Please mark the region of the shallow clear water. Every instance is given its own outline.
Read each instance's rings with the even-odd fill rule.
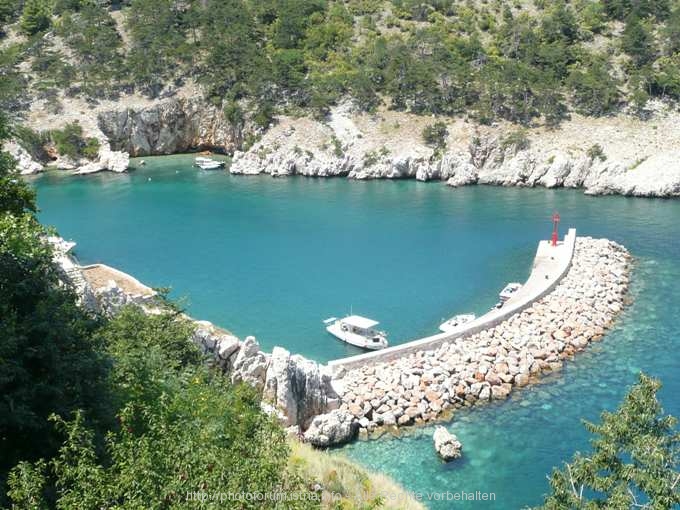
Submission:
[[[191,315],[217,323],[240,335],[255,334],[266,350],[277,344],[321,361],[358,352],[326,335],[321,320],[353,311],[380,320],[394,344],[434,332],[443,317],[470,311],[481,313],[493,304],[504,283],[527,278],[538,239],[549,237],[551,212],[559,210],[565,226],[576,226],[579,234],[606,237],[625,244],[636,258],[632,295],[636,298],[613,332],[559,374],[501,404],[459,413],[448,426],[464,441],[464,460],[445,466],[438,461],[432,448],[430,427],[408,437],[353,443],[342,451],[370,467],[390,474],[410,490],[425,492],[483,491],[496,493],[495,503],[427,502],[433,508],[513,508],[539,503],[547,487],[546,473],[589,443],[579,418],[596,419],[603,409],[614,409],[640,369],[661,378],[665,384],[661,397],[667,411],[680,416],[680,325],[680,201],[673,201],[584,196],[580,191],[475,187],[452,190],[438,183],[398,182],[356,182],[339,179],[240,177],[192,169],[190,155],[147,159],[147,166],[127,175],[101,175],[77,179],[51,174],[36,179],[42,220],[78,242],[77,253],[83,263],[103,262],[121,269],[154,286],[172,286],[174,297],[184,297]]]

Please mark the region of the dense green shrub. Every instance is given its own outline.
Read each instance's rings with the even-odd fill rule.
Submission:
[[[423,128],[422,137],[426,144],[435,148],[444,148],[446,145],[446,139],[448,135],[448,131],[446,123],[441,121],[438,121]]]
[[[589,158],[593,161],[598,158],[601,161],[606,161],[607,158],[601,145],[599,144],[593,144],[586,152]]]
[[[67,124],[61,129],[51,131],[50,136],[54,143],[59,154],[65,156],[76,158],[80,156],[83,143],[82,128],[76,121],[71,123]]]
[[[511,148],[516,151],[526,150],[530,145],[528,134],[526,129],[518,129],[507,133],[502,137],[500,145],[501,149],[504,150]]]
[[[46,30],[51,24],[51,6],[49,0],[25,0],[20,24],[23,32],[29,35],[33,35],[39,32]]]
[[[573,93],[573,102],[577,110],[582,114],[598,116],[611,112],[617,104],[619,99],[618,83],[612,75],[606,58],[599,56],[593,56],[583,65],[574,66],[571,70],[567,80],[567,84]]]

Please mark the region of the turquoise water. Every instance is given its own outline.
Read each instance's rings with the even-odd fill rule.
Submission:
[[[397,182],[356,182],[339,179],[237,177],[221,172],[202,172],[191,168],[191,156],[147,158],[148,165],[127,175],[103,175],[81,178],[47,175],[36,179],[42,221],[55,225],[63,236],[78,241],[77,254],[83,263],[103,262],[117,267],[154,286],[172,286],[174,296],[183,298],[190,313],[228,328],[240,336],[254,333],[266,350],[278,344],[321,361],[358,352],[325,334],[321,320],[352,311],[380,320],[394,344],[435,331],[442,317],[469,311],[481,313],[496,302],[497,293],[507,281],[527,278],[538,239],[550,235],[550,214],[558,209],[565,225],[575,226],[581,235],[607,237],[625,244],[636,258],[632,303],[612,333],[558,375],[515,395],[509,402],[459,413],[448,426],[464,441],[464,460],[448,465],[441,464],[433,452],[429,427],[407,437],[354,443],[342,450],[365,465],[393,476],[409,490],[424,492],[484,491],[496,493],[495,503],[428,502],[432,508],[515,508],[539,503],[547,487],[546,474],[575,451],[589,447],[579,418],[596,419],[603,409],[613,409],[641,369],[661,378],[665,384],[661,397],[667,411],[680,416],[680,325],[680,201],[672,201],[583,196],[579,191],[474,187],[452,190],[437,183]]]

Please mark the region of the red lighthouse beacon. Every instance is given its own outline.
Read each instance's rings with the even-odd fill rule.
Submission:
[[[560,219],[560,215],[556,212],[555,212],[552,217],[553,226],[552,239],[552,246],[557,246],[558,236],[558,226]]]

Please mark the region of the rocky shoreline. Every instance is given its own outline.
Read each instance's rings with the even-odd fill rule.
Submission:
[[[262,392],[263,410],[277,416],[291,433],[318,447],[327,447],[388,429],[422,424],[450,416],[457,409],[507,397],[515,389],[528,385],[542,374],[559,370],[565,362],[593,342],[601,339],[623,308],[629,280],[630,256],[624,247],[608,240],[577,237],[571,267],[554,290],[531,306],[498,325],[469,336],[456,339],[432,350],[423,350],[388,362],[374,363],[333,374],[328,367],[276,346],[271,353],[262,352],[254,336],[242,340],[206,321],[192,320],[195,326],[191,340],[201,347],[212,364],[219,367],[232,382],[246,382]],[[86,280],[82,266],[63,250],[56,257],[68,282],[76,288],[84,305],[96,312],[113,316],[125,305],[134,304],[151,313],[163,313],[150,290],[130,296],[114,280],[96,289]],[[142,284],[129,277],[137,289]]]
[[[130,156],[166,155],[197,150],[210,150],[235,156],[229,172],[239,175],[267,174],[275,177],[297,175],[315,177],[344,177],[352,179],[416,179],[422,181],[439,181],[453,187],[475,184],[507,186],[584,189],[587,194],[598,195],[615,194],[644,197],[680,197],[680,133],[677,129],[680,114],[662,106],[645,121],[626,115],[604,119],[573,117],[555,129],[533,128],[525,130],[511,124],[478,125],[463,119],[433,118],[386,110],[371,114],[355,113],[348,103],[334,107],[325,119],[280,116],[264,130],[247,119],[237,125],[229,122],[219,108],[192,97],[177,97],[141,104],[121,102],[92,109],[82,109],[62,119],[40,116],[28,119],[27,125],[36,131],[78,120],[86,136],[97,137],[102,147],[96,161],[71,162],[59,159],[48,165],[71,170],[78,174],[108,170],[119,172],[127,168]],[[36,161],[14,141],[8,145],[23,174],[42,172],[45,162]],[[444,122],[447,134],[437,149],[423,141],[423,129],[436,121]]]
[[[552,138],[558,134],[518,129],[511,126],[482,127],[459,121],[448,121],[445,148],[433,149],[421,139],[420,128],[430,122],[401,115],[385,114],[374,119],[357,118],[345,109],[339,108],[332,111],[329,122],[323,123],[307,119],[286,119],[265,134],[262,139],[245,152],[236,152],[230,169],[231,174],[247,175],[268,174],[274,177],[298,175],[313,177],[346,177],[352,179],[415,179],[421,181],[441,181],[452,187],[476,184],[505,186],[585,189],[585,194],[598,195],[616,194],[643,197],[680,197],[680,150],[675,146],[658,148],[652,143],[628,154],[610,153],[621,150],[622,139],[615,144],[607,138],[608,132],[593,132],[593,139],[580,139],[571,145],[572,135],[565,129],[564,140]],[[418,122],[411,130],[402,126],[400,122]]]

